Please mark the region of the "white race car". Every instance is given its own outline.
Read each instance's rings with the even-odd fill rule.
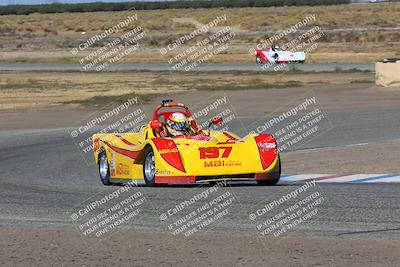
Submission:
[[[265,50],[256,50],[256,61],[258,64],[269,63],[267,62],[274,63],[304,63],[305,61],[305,53],[303,52],[294,52],[286,51],[282,49],[278,46],[274,46]]]

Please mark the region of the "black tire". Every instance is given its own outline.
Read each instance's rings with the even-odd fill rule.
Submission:
[[[262,65],[263,63],[263,62],[260,56],[258,54],[256,57],[256,63]]]
[[[257,183],[259,185],[266,186],[270,186],[275,185],[279,182],[281,174],[281,163],[279,155],[278,157],[278,163],[275,169],[272,171],[270,172],[275,176],[273,179],[263,180],[258,180]]]
[[[99,174],[101,180],[104,185],[110,185],[112,184],[110,180],[110,170],[108,160],[105,151],[101,151],[98,156]]]
[[[149,147],[146,147],[144,151],[143,164],[143,176],[147,186],[155,186],[155,170],[154,153],[152,147],[148,146]]]
[[[213,186],[214,186],[218,184],[218,181],[211,181],[207,184],[210,184],[208,185],[212,187]]]

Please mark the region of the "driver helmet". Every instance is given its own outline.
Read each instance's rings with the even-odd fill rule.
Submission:
[[[166,127],[168,132],[173,136],[180,136],[185,135],[186,131],[187,133],[189,129],[189,126],[188,119],[183,113],[177,112],[171,114],[168,118],[166,122]]]

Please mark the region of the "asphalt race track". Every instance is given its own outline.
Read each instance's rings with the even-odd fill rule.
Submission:
[[[0,203],[1,209],[0,226],[71,226],[70,212],[73,206],[99,193],[103,194],[110,193],[119,187],[103,187],[99,179],[96,166],[88,166],[83,162],[68,133],[68,128],[55,128],[57,129],[9,130],[0,131],[1,171]],[[400,238],[399,224],[400,206],[399,183],[379,184],[345,184],[320,184],[320,189],[329,201],[328,212],[311,223],[294,231],[291,235],[324,236],[347,236],[353,238]],[[400,107],[372,112],[368,110],[349,113],[345,111],[329,113],[336,128],[319,139],[308,144],[304,149],[308,149],[351,145],[360,142],[377,142],[397,139],[400,122]],[[272,187],[263,187],[247,183],[236,183],[220,190],[233,191],[238,201],[232,205],[232,210],[237,216],[227,218],[224,224],[218,226],[214,231],[225,233],[254,233],[254,228],[248,218],[248,212],[255,208],[255,204],[269,196],[291,191],[299,187],[299,184],[283,184]],[[144,192],[154,208],[143,214],[143,220],[139,223],[133,223],[128,226],[137,229],[158,230],[163,229],[163,224],[158,218],[166,203],[176,203],[178,196],[187,192],[200,192],[205,189],[195,186],[176,186],[172,187],[152,188],[140,187],[131,189]],[[246,122],[250,123],[254,119],[246,117]]]
[[[320,72],[324,71],[328,72],[338,70],[352,70],[354,69],[362,71],[374,71],[375,67],[374,64],[307,64],[277,65],[273,65],[262,70],[261,66],[253,63],[211,63],[209,64],[199,65],[195,71],[275,71],[275,66],[283,67],[277,70],[284,70],[294,66],[297,70],[311,72],[311,71]],[[0,71],[79,71],[84,69],[80,65],[76,64],[0,64]],[[171,71],[173,66],[166,63],[128,63],[124,64],[120,64],[112,65],[106,70],[117,71],[145,70],[152,71]]]
[[[315,95],[318,104],[309,106],[312,111],[319,107],[327,117],[319,125],[323,132],[292,151],[281,153],[283,176],[277,186],[258,186],[252,181],[237,181],[218,188],[205,184],[157,187],[135,186],[124,192],[126,187],[119,185],[105,187],[100,181],[97,168],[90,155],[88,163],[83,159],[71,135],[72,128],[107,111],[84,107],[59,106],[27,111],[5,111],[0,113],[0,160],[1,164],[0,187],[0,260],[14,266],[69,266],[74,265],[97,266],[119,265],[126,266],[213,266],[264,266],[267,261],[272,266],[361,266],[397,266],[399,241],[400,189],[399,157],[400,91],[384,91],[371,84],[341,84],[261,90],[253,89],[218,92],[197,91],[157,97],[142,105],[145,114],[150,115],[156,104],[167,97],[187,104],[194,112],[198,112],[219,100],[226,98],[228,105],[221,105],[214,113],[202,114],[209,119],[229,107],[236,116],[229,123],[229,130],[242,136],[252,130],[255,125],[261,125]],[[99,218],[104,222],[111,218],[111,212],[104,217],[103,212],[115,209],[128,219],[116,226],[117,219],[107,223],[104,228],[92,230],[92,218]],[[174,236],[182,220],[188,220],[197,226]],[[193,212],[205,211],[211,215],[198,223],[193,218]],[[94,210],[87,208],[117,193],[120,194]],[[132,195],[138,198],[127,204],[132,210],[119,209],[114,204],[132,200]],[[291,220],[284,227],[272,228],[277,225],[290,216]],[[304,115],[308,110],[289,117],[293,122]],[[104,229],[112,229],[99,237],[93,235],[101,234]],[[214,209],[207,208],[212,202]],[[101,129],[90,129],[97,133]],[[183,237],[188,233],[194,236]],[[185,202],[186,208],[180,209]]]

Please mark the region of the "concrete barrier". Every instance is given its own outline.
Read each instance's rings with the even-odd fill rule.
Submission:
[[[399,60],[395,62],[388,62],[386,63],[382,62],[378,62],[375,64],[376,78],[376,85],[380,86],[389,87],[400,86],[400,60]]]

